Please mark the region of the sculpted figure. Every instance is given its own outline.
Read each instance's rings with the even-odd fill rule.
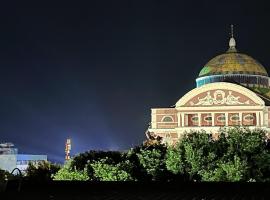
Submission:
[[[198,103],[194,105],[213,105],[213,99],[210,94],[210,91],[208,91],[206,96],[205,97],[200,99],[198,96]]]
[[[238,97],[232,95],[232,91],[229,91],[229,93],[226,99],[226,104],[229,105],[243,104],[243,103],[239,101],[239,97],[240,99],[239,95]]]
[[[221,90],[217,90],[216,92],[215,90],[214,97],[214,104],[224,104],[226,100],[225,96],[225,92]]]

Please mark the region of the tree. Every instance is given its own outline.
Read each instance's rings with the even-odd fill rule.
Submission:
[[[121,162],[116,164],[109,158],[105,158],[90,164],[93,170],[93,174],[94,180],[103,181],[129,181],[134,180],[131,175],[128,171],[130,171],[131,165],[129,161]]]
[[[168,148],[166,155],[166,166],[168,170],[175,174],[180,174],[184,177],[189,177],[189,180],[200,180],[200,176],[199,171],[207,167],[209,163],[213,162],[216,158],[216,154],[212,151],[215,149],[214,145],[214,141],[210,135],[203,131],[201,132],[191,132],[186,134],[180,139],[176,145]]]
[[[9,179],[13,177],[13,175],[7,171],[5,170],[0,169],[0,183],[2,183]]]
[[[151,178],[151,180],[163,180],[167,178],[170,174],[167,170],[165,162],[166,148],[167,147],[163,144],[154,144],[156,145],[148,146],[142,146],[137,154],[138,159],[141,166],[147,173]]]
[[[35,164],[31,162],[30,162],[26,170],[26,177],[24,177],[28,180],[35,181],[51,181],[52,179],[52,175],[54,175],[60,169],[60,165],[54,164],[50,162],[46,161],[42,161]]]
[[[105,159],[106,157],[110,158],[116,162],[117,163],[122,161],[123,157],[121,152],[115,151],[99,151],[92,150],[85,152],[78,155],[73,158],[70,164],[70,166],[72,169],[83,170],[88,163],[91,163],[97,161],[101,159]]]
[[[226,139],[227,141],[228,147],[224,153],[224,159],[230,160],[234,156],[238,156],[242,162],[247,162],[247,168],[246,177],[243,177],[242,180],[247,181],[251,179],[258,181],[266,181],[269,174],[270,174],[269,167],[270,162],[269,151],[266,147],[266,132],[261,129],[256,129],[252,130],[247,128],[233,128],[229,129],[226,129],[227,135]]]
[[[178,147],[171,146],[169,147],[168,148],[166,154],[165,161],[167,169],[173,173],[174,174],[179,174],[179,173],[183,174],[185,165],[184,167],[183,153],[182,149]]]
[[[244,161],[239,158],[240,157],[234,156],[233,160],[227,161],[229,162],[220,161],[217,163],[215,169],[210,171],[206,170],[202,170],[199,172],[202,177],[202,181],[225,181],[229,182],[242,181],[246,175],[247,171],[247,162]]]
[[[134,179],[135,180],[140,181],[144,181],[152,179],[150,178],[152,177],[148,175],[146,171],[142,166],[139,159],[137,154],[140,153],[140,152],[144,145],[140,146],[137,146],[128,150],[126,154],[124,154],[125,158],[124,159],[130,163],[129,166],[129,172]]]
[[[253,130],[238,127],[234,128],[221,129],[217,137],[212,137],[212,135],[204,131],[187,133],[173,146],[167,146],[158,142],[147,142],[140,146],[131,149],[126,152],[121,152],[111,151],[107,152],[101,151],[89,151],[74,157],[74,159],[66,163],[62,169],[54,176],[54,180],[80,180],[103,181],[132,181],[130,180],[145,181],[151,180],[158,181],[170,181],[174,180],[189,181],[226,181],[230,182],[239,181],[270,181],[270,145],[266,141],[265,131],[257,129]]]
[[[188,175],[190,181],[251,181],[249,180],[258,181],[269,181],[270,169],[270,154],[269,149],[266,144],[266,135],[264,131],[259,129],[253,130],[237,127],[239,128],[220,129],[219,137],[215,140],[211,135],[203,131],[199,132],[192,132],[185,134],[183,138],[173,147],[169,147],[166,154],[166,166],[168,170],[175,174],[180,174],[184,176]]]
[[[64,165],[56,174],[52,176],[53,180],[59,180],[64,181],[62,180],[69,181],[75,181],[73,180],[80,181],[84,181],[89,180],[88,174],[86,169],[82,170],[73,169],[71,168],[71,164],[72,160],[68,161],[64,164]]]

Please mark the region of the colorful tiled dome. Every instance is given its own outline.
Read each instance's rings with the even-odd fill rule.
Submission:
[[[200,72],[198,78],[196,79],[196,83],[197,87],[210,83],[219,82],[231,82],[246,86],[252,88],[266,88],[270,89],[270,80],[267,72],[265,68],[257,61],[251,57],[245,54],[237,52],[236,47],[236,42],[233,36],[233,31],[232,33],[232,37],[230,38],[228,51],[211,59],[203,68]]]
[[[245,54],[239,53],[236,50],[232,51],[233,50],[229,51],[223,54],[217,56],[210,60],[203,68],[199,73],[199,77],[214,75],[236,74],[258,75],[267,76],[268,76],[268,74],[264,67],[257,61],[251,57]]]

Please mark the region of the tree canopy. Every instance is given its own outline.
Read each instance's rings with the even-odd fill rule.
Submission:
[[[78,155],[64,164],[59,171],[44,163],[36,168],[30,165],[27,171],[28,176],[33,178],[38,173],[45,181],[51,177],[55,180],[105,181],[200,181],[218,181],[233,182],[238,181],[245,182],[254,181],[261,182],[270,181],[270,154],[269,141],[266,136],[266,132],[260,129],[251,129],[238,127],[234,128],[221,129],[216,138],[204,131],[186,133],[176,144],[168,146],[159,141],[151,142],[146,142],[140,146],[135,147],[123,152],[113,151],[89,151]]]

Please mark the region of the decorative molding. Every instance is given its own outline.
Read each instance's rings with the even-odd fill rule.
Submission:
[[[229,94],[226,96],[225,92],[221,90],[217,90],[213,93],[213,97],[210,93],[210,91],[209,90],[205,96],[206,97],[201,98],[201,100],[198,96],[198,102],[192,105],[201,105],[205,106],[214,105],[244,105],[242,104],[248,105],[250,104],[249,100],[248,100],[244,102],[240,102],[239,99],[241,97],[232,95],[232,91],[229,91]]]
[[[252,103],[250,101],[248,107],[254,102],[257,106],[264,106],[265,104],[263,100],[253,92],[250,90],[244,87],[233,83],[222,82],[218,82],[214,83],[210,83],[194,89],[185,94],[182,98],[180,98],[176,104],[176,109],[180,108],[181,107],[187,107],[193,106],[191,105],[186,106],[186,102],[187,103],[194,97],[202,93],[207,92],[211,90],[227,90],[234,91],[243,95],[250,99],[252,102]],[[234,103],[234,101],[233,101],[229,103]],[[212,104],[215,105],[220,105],[218,104]],[[238,100],[236,99],[231,99],[234,100]],[[238,105],[242,105],[240,104],[235,104]],[[241,102],[244,103],[246,102]],[[229,104],[232,105],[234,104]]]
[[[239,105],[234,105],[228,106],[221,108],[220,106],[216,105],[217,106],[207,107],[200,106],[193,108],[195,107],[178,107],[177,109],[179,112],[194,113],[195,108],[196,109],[196,113],[203,112],[240,112],[244,111],[248,112],[253,111],[260,111],[265,107],[261,106],[257,106]]]

